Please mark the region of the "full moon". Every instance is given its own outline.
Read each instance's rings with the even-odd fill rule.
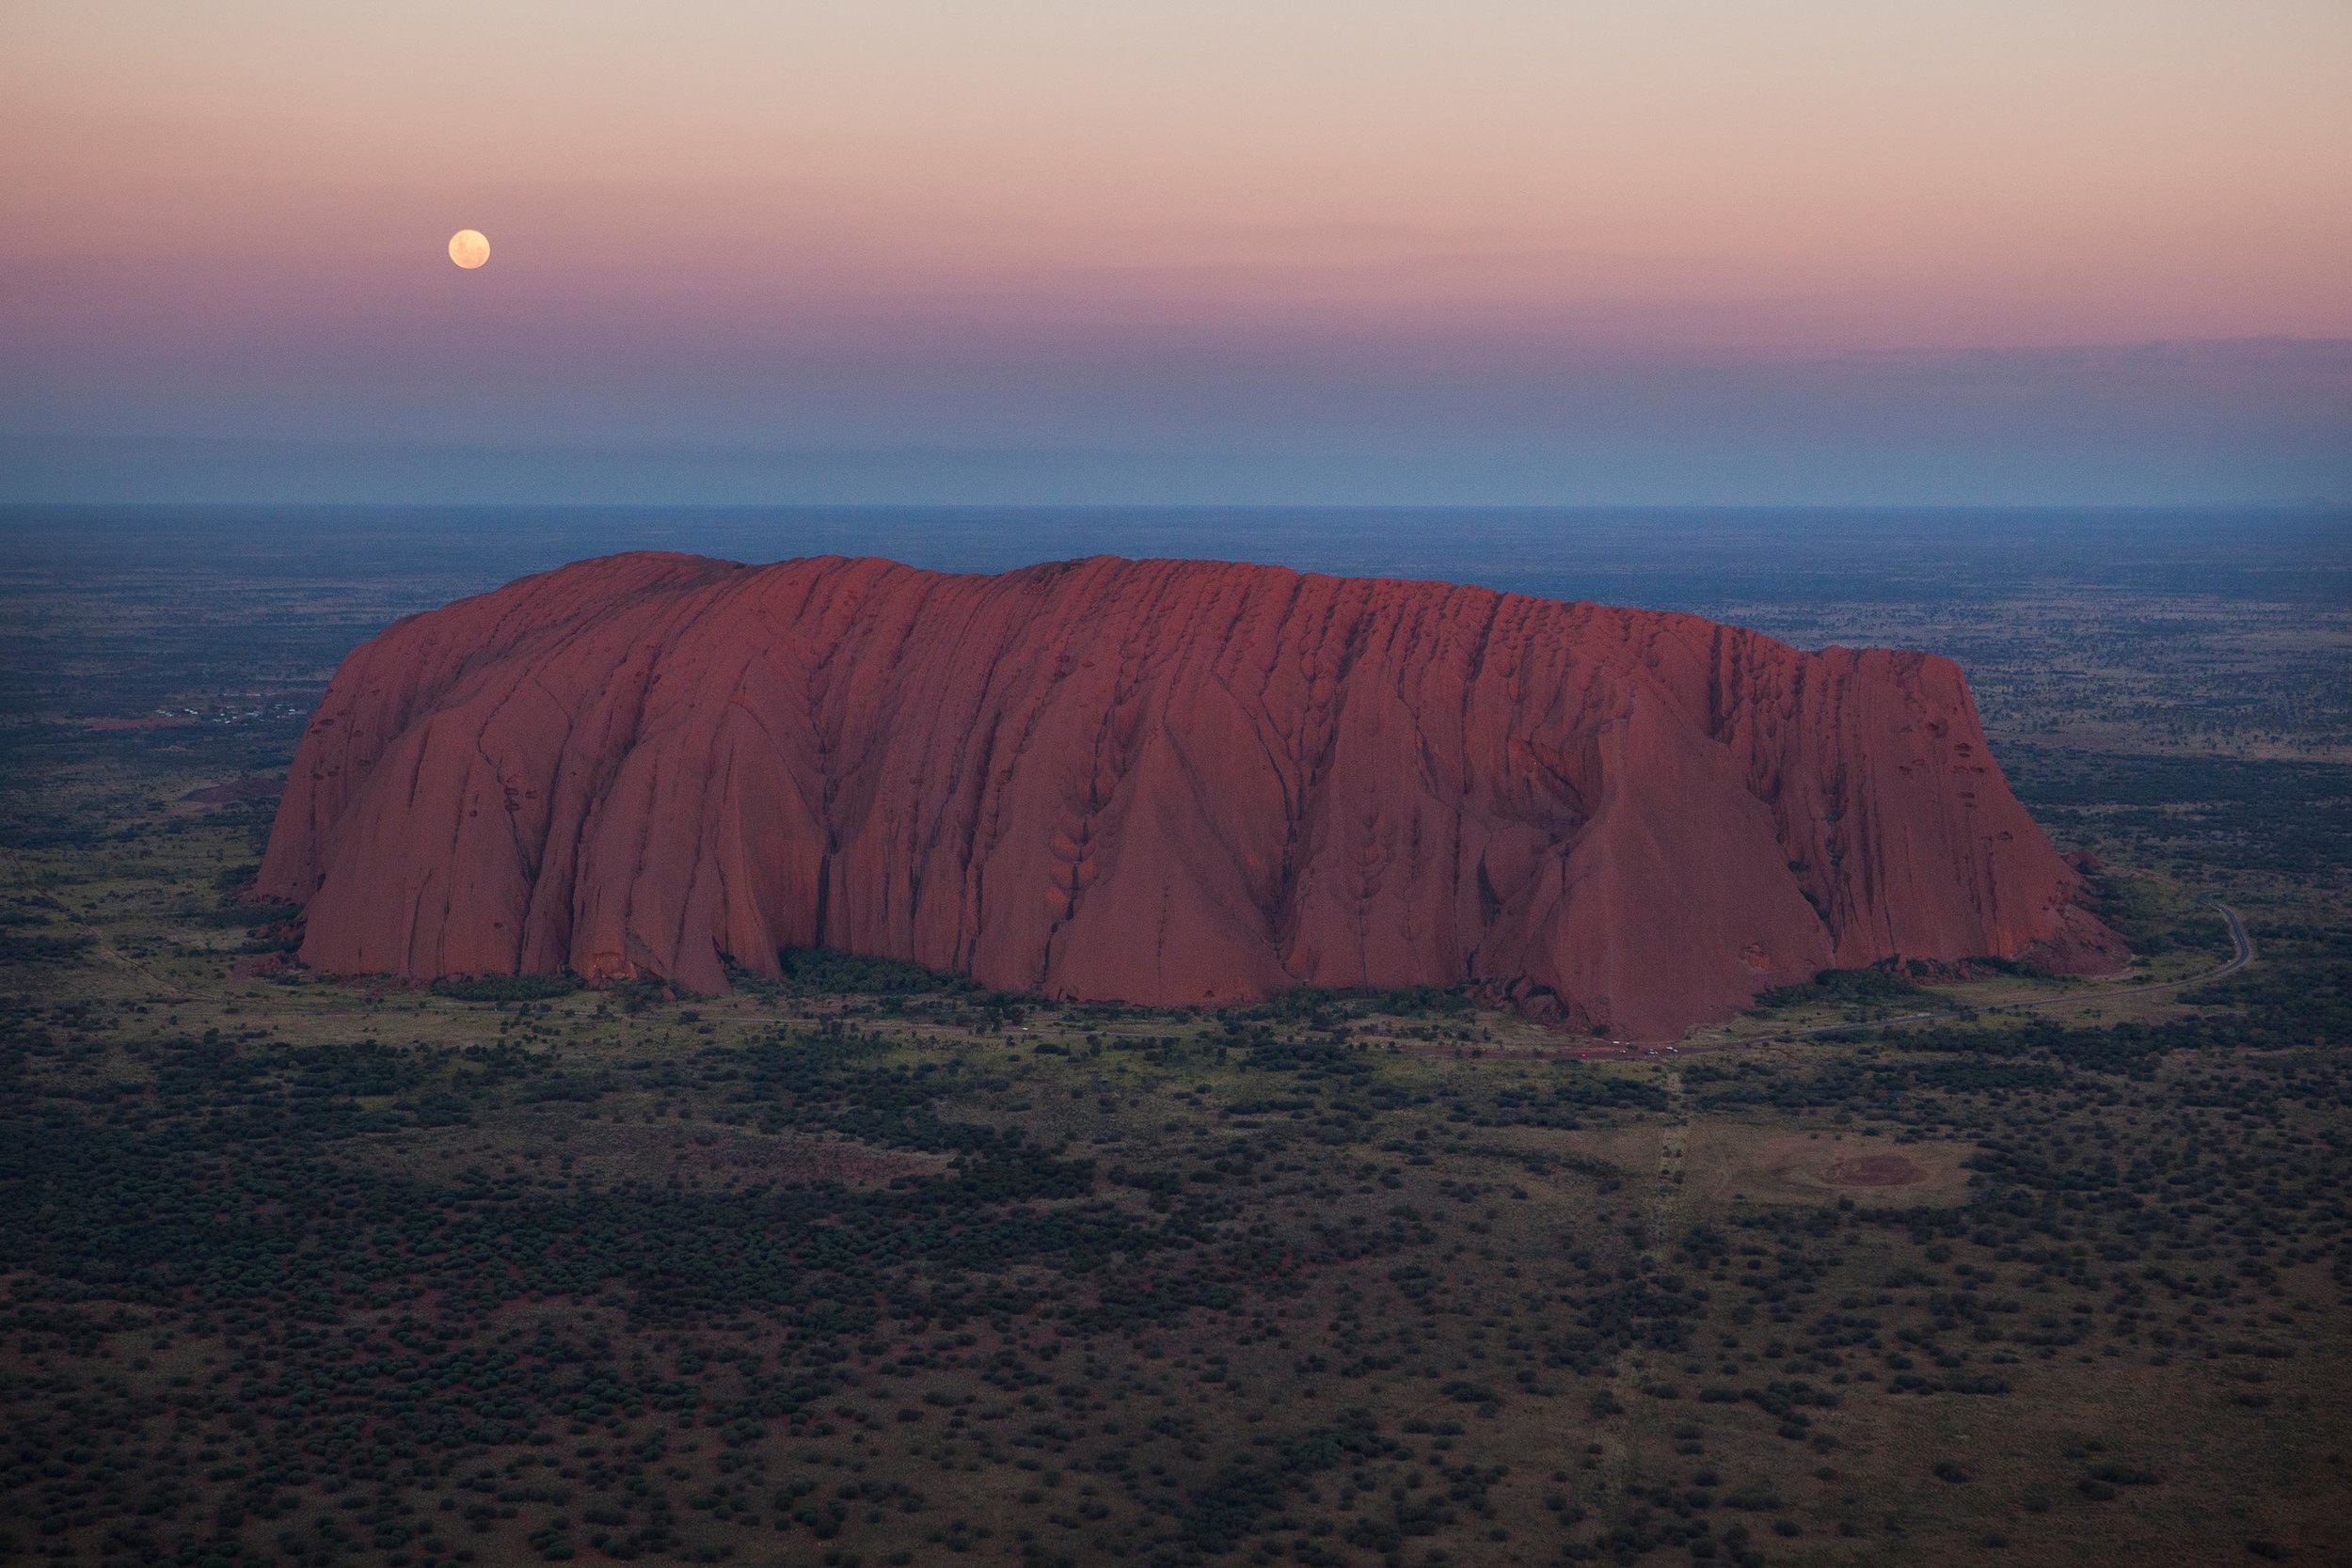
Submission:
[[[458,267],[470,270],[483,266],[490,256],[490,245],[485,236],[476,230],[466,229],[458,231],[449,240],[448,252],[451,260]]]

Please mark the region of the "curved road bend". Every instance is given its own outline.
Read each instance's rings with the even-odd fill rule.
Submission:
[[[2036,1012],[2098,1005],[2117,997],[2171,991],[2220,979],[2249,966],[2256,953],[2239,913],[2228,906],[2208,900],[2207,905],[2222,916],[2233,943],[2233,956],[2217,968],[2179,979],[2141,984],[2038,1001],[2004,1004],[1981,1008],[1959,1007],[1924,1011],[1861,1022],[1836,1024],[1677,1048],[1677,1053],[1814,1037],[1899,1023],[1930,1022],[1976,1014]],[[1636,1046],[1636,1050],[1662,1048]]]
[[[2172,981],[2152,982],[2037,1001],[2008,1003],[1980,1007],[1959,1006],[1700,1043],[1674,1042],[1610,1041],[1598,1046],[1563,1046],[1530,1054],[1559,1058],[1571,1053],[1594,1059],[1637,1059],[1644,1056],[1685,1056],[1740,1047],[1821,1037],[1874,1028],[1984,1014],[2041,1012],[2100,1005],[2117,997],[2171,991],[2221,979],[2249,966],[2256,958],[2254,946],[2236,911],[2209,899],[2206,904],[2223,918],[2234,947],[2232,958],[2213,969]],[[1410,1046],[1404,1048],[1414,1054],[1444,1054],[1454,1048],[1441,1046]]]

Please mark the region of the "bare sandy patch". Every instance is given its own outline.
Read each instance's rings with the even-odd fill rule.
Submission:
[[[1975,1151],[1972,1145],[1947,1142],[1903,1143],[1849,1133],[1774,1131],[1703,1119],[1692,1125],[1686,1158],[1687,1184],[1693,1198],[1725,1204],[1738,1198],[1767,1202],[1828,1201],[1844,1196],[1857,1202],[1901,1206],[1949,1203],[1965,1195],[1967,1173],[1963,1163]]]

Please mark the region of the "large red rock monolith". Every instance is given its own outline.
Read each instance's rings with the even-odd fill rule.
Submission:
[[[1927,653],[1832,648],[1812,654],[1697,617],[1549,601],[1433,582],[1338,578],[1255,565],[1094,558],[988,577],[939,575],[880,560],[809,559],[756,567],[677,555],[630,554],[579,563],[396,624],[345,659],[300,745],[259,881],[262,893],[308,905],[302,960],[323,971],[431,976],[572,969],[589,978],[655,974],[701,991],[723,988],[728,965],[772,974],[784,946],[826,945],[962,971],[993,987],[1152,1004],[1232,1003],[1289,986],[1486,982],[1568,1026],[1660,1038],[1740,1009],[1758,989],[1893,958],[2036,957],[2059,968],[2111,968],[2122,948],[2075,901],[2080,881],[2020,807],[1992,759],[1959,668]]]

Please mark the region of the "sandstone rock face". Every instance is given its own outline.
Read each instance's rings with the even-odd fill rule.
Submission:
[[[2006,787],[1956,665],[1928,654],[1836,648],[1811,654],[1695,617],[1548,601],[1431,582],[1336,578],[1253,565],[1100,558],[985,577],[939,575],[880,560],[807,559],[757,568],[692,557],[634,553],[576,564],[395,625],[347,657],[300,745],[259,881],[262,893],[308,905],[302,960],[322,970],[421,976],[572,969],[590,978],[655,974],[701,991],[723,989],[728,964],[772,974],[780,947],[820,944],[967,972],[992,987],[1154,1004],[1227,1003],[1292,986],[1484,982],[1568,1026],[1655,1039],[1740,1009],[1758,989],[1890,958],[2039,957],[2063,969],[2111,967],[2121,944],[2074,903],[2078,881]]]

